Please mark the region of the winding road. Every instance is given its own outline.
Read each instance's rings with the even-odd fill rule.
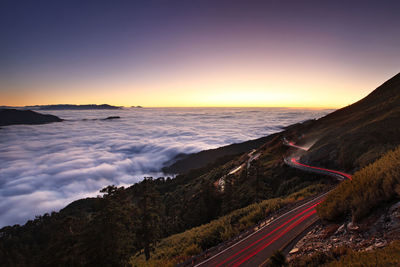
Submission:
[[[274,251],[284,249],[297,237],[318,220],[315,208],[324,198],[327,193],[316,197],[305,203],[283,214],[261,227],[256,231],[216,254],[193,266],[213,266],[217,267],[224,266],[264,266]],[[290,166],[304,171],[328,175],[340,180],[347,179],[351,179],[351,175],[333,170],[310,166],[300,163],[298,157],[291,157],[284,160]],[[284,139],[283,143],[288,146],[298,149],[307,150],[306,148],[297,145]]]

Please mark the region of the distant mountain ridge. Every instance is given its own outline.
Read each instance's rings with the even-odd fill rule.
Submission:
[[[55,105],[43,105],[27,106],[23,107],[26,109],[41,110],[89,110],[93,109],[97,110],[102,109],[111,109],[113,110],[118,109],[122,109],[122,107],[114,106],[106,104],[97,105],[95,104],[78,105],[70,104],[57,104]]]

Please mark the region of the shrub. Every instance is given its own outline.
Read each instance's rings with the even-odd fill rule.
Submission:
[[[327,265],[331,267],[352,266],[400,266],[400,241],[395,241],[388,246],[383,249],[376,249],[372,251],[357,252],[353,251],[342,257],[334,261]]]
[[[357,172],[353,175],[353,180],[342,183],[327,196],[326,200],[317,207],[317,211],[321,218],[332,221],[337,221],[341,220],[350,214],[354,222],[356,222],[367,216],[371,212],[386,202],[391,201],[397,197],[396,188],[400,187],[400,146],[393,151],[388,152],[378,160]]]

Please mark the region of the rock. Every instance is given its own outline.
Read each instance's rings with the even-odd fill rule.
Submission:
[[[351,222],[347,224],[347,229],[351,231],[355,231],[359,229],[359,226],[356,225]]]
[[[345,232],[345,224],[342,224],[337,230],[334,234],[334,235],[338,235]]]
[[[372,251],[374,249],[374,245],[373,247],[372,245],[368,247],[364,250],[367,251]]]

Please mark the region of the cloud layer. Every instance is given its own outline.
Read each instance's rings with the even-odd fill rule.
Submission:
[[[131,109],[115,111],[50,111],[56,115],[69,121],[42,125],[20,125],[3,127],[0,132],[0,227],[17,223],[22,224],[38,215],[60,209],[74,200],[84,197],[96,195],[101,188],[110,184],[127,185],[137,182],[147,175],[157,176],[162,175],[159,171],[163,164],[180,152],[189,153],[264,136],[280,130],[284,126],[310,118],[315,118],[327,113],[327,110],[280,109],[222,109],[204,108],[188,109],[181,108],[177,109]],[[87,119],[105,118],[109,116],[121,116],[119,120],[82,120]]]

